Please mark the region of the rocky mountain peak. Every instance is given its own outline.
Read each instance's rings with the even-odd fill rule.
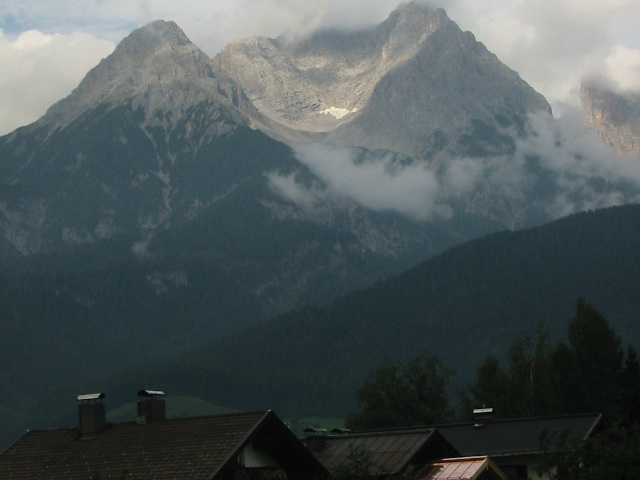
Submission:
[[[476,126],[497,138],[503,129],[522,126],[529,112],[540,110],[551,111],[548,103],[513,71],[503,64],[468,32],[463,32],[441,9],[431,10],[414,1],[400,6],[383,22],[373,28],[351,31],[333,29],[318,31],[305,40],[287,41],[283,39],[249,38],[228,45],[215,58],[238,82],[261,114],[283,129],[294,130],[314,138],[331,133],[333,139],[339,138],[351,145],[393,151],[413,157],[428,157],[436,150],[445,148],[456,149],[459,137],[474,136]],[[462,147],[455,153],[470,154],[486,152],[484,148]],[[496,142],[487,140],[487,148],[502,154],[509,144],[494,146]]]
[[[288,128],[310,132],[328,132],[356,117],[357,112],[366,106],[378,82],[391,70],[412,56],[430,35],[448,20],[443,10],[431,11],[414,3],[401,6],[387,20],[374,28],[352,31],[334,29],[317,31],[310,37],[300,41],[288,41],[283,38],[273,39],[254,37],[230,43],[215,59],[236,78],[259,111],[270,119]]]
[[[444,9],[440,8],[436,9],[432,9],[423,4],[414,1],[406,3],[401,3],[389,16],[381,25],[382,29],[390,27],[398,31],[403,31],[420,30],[429,24],[436,23],[440,24],[451,21],[448,17]]]
[[[607,143],[612,146],[620,153],[630,153],[640,156],[640,94],[616,92],[612,88],[595,81],[582,83],[580,93],[581,101],[586,123],[596,127],[601,138]]]
[[[137,54],[144,55],[154,54],[168,47],[172,47],[189,46],[191,42],[179,26],[173,21],[156,20],[142,27],[135,30],[129,35],[119,44],[114,53],[122,52],[131,55]]]
[[[231,79],[208,56],[192,43],[176,23],[157,20],[134,31],[121,41],[111,55],[104,59],[88,73],[71,95],[50,108],[43,120],[63,125],[76,118],[85,111],[103,104],[114,105],[132,101],[135,107],[142,106],[149,114],[158,109],[165,111],[178,111],[205,100],[212,100],[241,108],[247,106],[248,102]]]

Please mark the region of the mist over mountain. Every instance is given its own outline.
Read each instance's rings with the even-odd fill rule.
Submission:
[[[267,121],[254,123],[259,129],[292,145],[298,159],[323,181],[312,185],[297,182],[292,176],[270,175],[276,190],[303,209],[312,210],[322,203],[338,204],[345,198],[376,211],[393,211],[420,221],[443,221],[461,211],[497,222],[507,228],[522,228],[582,210],[636,201],[640,176],[638,165],[630,164],[582,129],[582,118],[575,112],[566,112],[562,119],[554,120],[545,99],[491,53],[468,32],[462,32],[443,10],[431,10],[414,2],[399,6],[386,21],[374,28],[354,31],[322,30],[304,39],[251,37],[230,44],[214,58],[235,78]]]

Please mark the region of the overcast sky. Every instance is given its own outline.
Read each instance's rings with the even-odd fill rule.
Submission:
[[[362,28],[383,21],[399,3],[394,0],[210,0],[48,0],[3,0],[0,5],[0,135],[40,118],[51,104],[69,94],[87,72],[114,49],[116,44],[133,29],[159,18],[176,21],[195,44],[212,56],[226,43],[234,39],[252,35],[276,36],[286,31],[301,35],[320,27]],[[443,8],[462,29],[470,31],[505,63],[516,71],[551,102],[557,116],[565,105],[577,105],[580,80],[586,75],[606,76],[617,88],[640,90],[640,0],[443,0],[439,2],[428,1],[430,5]]]

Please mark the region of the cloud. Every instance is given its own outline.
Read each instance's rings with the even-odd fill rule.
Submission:
[[[283,35],[290,38],[298,38],[307,36],[319,28],[357,29],[371,26],[383,21],[398,4],[396,0],[354,0],[347,2],[340,0],[319,0],[312,2],[305,0],[249,0],[239,1],[223,0],[215,3],[215,8],[209,7],[201,11],[182,12],[176,20],[195,43],[210,55],[215,55],[229,42],[240,38],[259,35],[273,38]],[[165,6],[156,9],[157,14],[169,15],[176,10],[171,2],[167,2]]]
[[[299,192],[296,198],[304,198],[304,204],[308,206],[311,201],[328,197],[334,200],[349,199],[367,208],[377,211],[395,211],[418,220],[426,220],[435,215],[451,215],[447,207],[438,202],[440,186],[435,174],[421,163],[403,164],[390,154],[381,158],[374,155],[367,155],[362,159],[360,150],[318,144],[302,146],[296,149],[296,156],[305,165],[322,181],[325,187],[322,192],[316,187],[306,190],[306,196]]]
[[[637,28],[626,24],[632,18],[636,24],[640,15],[640,3],[635,0],[614,0],[606,2],[594,0],[555,2],[551,0],[524,0],[476,2],[472,0],[446,0],[442,3],[449,15],[464,29],[470,31],[505,63],[517,72],[537,90],[547,97],[556,111],[560,111],[564,104],[578,105],[580,81],[585,72],[601,71],[605,68],[604,63],[619,43],[632,48],[640,48],[640,34],[626,32],[637,32]]]
[[[268,174],[274,191],[295,203],[304,210],[312,210],[321,204],[345,205],[345,199],[375,211],[394,211],[417,221],[449,219],[455,210],[469,206],[498,218],[511,228],[522,226],[519,222],[535,217],[547,220],[586,210],[640,201],[640,165],[637,158],[618,155],[599,139],[596,132],[584,127],[581,112],[574,110],[555,120],[544,114],[532,115],[528,122],[529,137],[516,141],[516,149],[512,155],[478,158],[441,158],[432,163],[401,161],[391,155],[380,157],[372,153],[363,155],[362,150],[317,144],[296,148],[296,156],[319,180],[313,184],[298,182],[295,175],[282,176],[275,173]],[[517,210],[523,213],[522,218],[515,218]]]
[[[640,91],[640,49],[632,49],[622,45],[617,45],[612,48],[610,55],[606,59],[604,63],[605,68],[604,75],[611,80],[616,88],[623,91]]]
[[[629,155],[620,155],[602,141],[594,128],[585,128],[581,111],[575,109],[567,112],[562,118],[554,121],[539,115],[532,116],[530,122],[531,137],[518,143],[519,155],[524,158],[535,157],[539,158],[540,167],[553,182],[555,189],[546,201],[545,208],[554,218],[581,211],[640,201],[640,164],[637,157]]]
[[[114,49],[114,44],[94,37],[85,33],[78,32],[67,35],[48,35],[36,30],[26,31],[16,37],[6,37],[0,29],[0,56],[2,63],[0,70],[0,134],[8,132],[20,126],[33,122],[43,115],[49,106],[72,91],[89,69],[94,66]]]

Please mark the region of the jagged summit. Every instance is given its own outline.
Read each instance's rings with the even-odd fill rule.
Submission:
[[[70,96],[51,107],[43,120],[65,125],[87,110],[105,104],[115,105],[130,101],[137,107],[142,106],[149,114],[158,109],[166,111],[177,110],[205,101],[213,101],[226,105],[232,110],[231,105],[245,109],[249,103],[235,84],[208,56],[192,43],[175,22],[157,20],[134,31],[121,41],[113,52],[89,72]]]
[[[269,118],[289,128],[312,132],[326,132],[351,119],[367,104],[379,80],[387,73],[412,55],[426,38],[448,20],[443,10],[432,12],[411,2],[394,12],[387,20],[374,28],[355,31],[322,30],[301,41],[290,41],[282,37],[275,39],[260,37],[247,38],[227,45],[216,58],[241,84],[249,97],[260,111]]]
[[[414,1],[400,4],[379,27],[386,28],[393,28],[394,30],[407,32],[412,30],[419,35],[425,24],[432,22],[439,22],[440,24],[452,22],[448,17],[444,9],[440,8],[434,9]]]
[[[180,27],[174,21],[167,21],[159,19],[133,31],[119,45],[116,49],[132,53],[137,52],[142,54],[157,52],[168,46],[177,47],[187,45],[191,45],[191,42]]]
[[[300,41],[254,37],[228,44],[215,58],[240,84],[260,113],[282,127],[313,135],[330,133],[351,145],[394,151],[414,157],[428,157],[438,150],[447,149],[460,155],[491,150],[500,154],[509,145],[489,145],[477,148],[459,147],[460,137],[474,135],[474,125],[496,133],[493,137],[500,137],[506,128],[520,128],[529,112],[540,110],[551,111],[548,103],[513,71],[504,65],[468,32],[461,31],[442,9],[432,10],[416,2],[400,5],[384,22],[372,28],[355,31],[322,30]]]

